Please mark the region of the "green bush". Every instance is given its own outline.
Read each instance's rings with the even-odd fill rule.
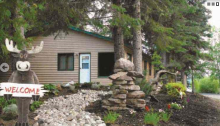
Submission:
[[[195,92],[200,93],[200,87],[199,80],[197,78],[195,81],[194,79]]]
[[[180,96],[180,92],[184,93],[182,94],[185,95],[186,87],[181,83],[169,83],[166,85],[167,93],[167,94],[173,98],[178,98]]]
[[[138,81],[140,82],[136,81],[136,84],[140,86],[141,90],[145,93],[146,96],[150,94],[151,93],[153,88],[152,87],[149,83],[148,81],[147,83],[146,77],[145,79],[147,71],[144,71],[143,74],[144,74],[144,78],[140,81]]]
[[[51,94],[58,95],[59,90],[58,90],[56,86],[52,84],[45,84],[44,87],[44,89],[50,91],[47,93]]]
[[[119,116],[119,114],[118,113],[109,111],[107,114],[107,115],[104,116],[104,122],[107,123],[115,123],[115,122]]]
[[[219,85],[218,80],[213,79],[208,77],[204,78],[200,80],[199,81],[199,92],[204,93],[219,93],[219,89],[218,91],[219,87]]]
[[[145,124],[149,124],[155,126],[157,126],[160,120],[160,115],[158,113],[154,113],[153,112],[149,113],[146,113],[144,117],[144,122]]]
[[[17,118],[18,112],[17,105],[15,104],[11,104],[7,106],[3,109],[3,113],[1,117],[2,119],[7,121],[12,120]]]
[[[31,111],[34,111],[38,108],[40,108],[40,105],[44,103],[40,101],[34,101],[31,105],[30,107]]]
[[[11,100],[7,101],[2,97],[0,97],[0,106],[1,108],[5,108],[7,106],[12,104],[16,104],[16,101],[13,97]]]

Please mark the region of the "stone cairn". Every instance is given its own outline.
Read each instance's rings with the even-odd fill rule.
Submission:
[[[105,100],[102,101],[102,107],[108,110],[124,110],[129,108],[140,109],[144,109],[146,104],[145,99],[144,101],[145,95],[146,94],[142,91],[140,91],[140,87],[139,85],[135,85],[135,82],[134,82],[136,78],[142,78],[144,77],[143,74],[135,72],[134,69],[134,64],[130,61],[122,58],[118,60],[117,60],[114,67],[114,74],[109,77],[112,81],[113,79],[113,86],[112,90],[113,94],[112,95],[109,99]]]

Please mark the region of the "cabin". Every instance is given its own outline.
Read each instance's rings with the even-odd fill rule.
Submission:
[[[31,69],[35,71],[39,79],[41,84],[56,83],[66,83],[72,81],[81,83],[92,82],[99,82],[102,84],[109,84],[113,82],[107,77],[113,73],[114,61],[114,44],[110,38],[86,31],[74,27],[70,27],[70,30],[68,34],[60,33],[60,35],[55,38],[53,35],[49,36],[37,36],[32,45],[34,46],[39,45],[41,41],[44,41],[44,45],[43,50],[39,53],[34,55],[34,57],[30,59]],[[148,80],[154,77],[154,67],[151,63],[151,58],[147,54],[143,53],[143,69],[147,71],[146,79]],[[125,58],[132,61],[133,59],[131,46],[125,44]],[[0,81],[2,82],[7,81],[12,71],[5,73],[1,73]]]

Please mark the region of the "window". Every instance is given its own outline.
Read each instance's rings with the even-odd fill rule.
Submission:
[[[144,64],[144,69],[146,72],[147,68],[147,61],[145,59]]]
[[[58,70],[61,71],[73,71],[74,69],[74,53],[68,53],[66,54],[58,54]]]
[[[150,77],[152,73],[152,65],[153,64],[149,63],[149,73]]]
[[[109,76],[112,74],[113,74],[114,64],[114,53],[99,53],[98,56],[98,75],[99,77],[103,77],[104,75],[104,77]]]
[[[127,54],[127,60],[133,61],[132,60],[132,55],[128,53]]]

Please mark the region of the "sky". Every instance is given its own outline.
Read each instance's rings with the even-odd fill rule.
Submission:
[[[220,28],[220,0],[207,0],[207,1],[204,6],[210,10],[211,10],[211,14],[212,18],[210,19],[209,20],[210,25],[214,26],[218,28]],[[212,2],[214,2],[216,4],[218,2],[219,2],[219,6],[212,6]],[[206,5],[209,3],[207,2],[210,2],[210,6]]]

